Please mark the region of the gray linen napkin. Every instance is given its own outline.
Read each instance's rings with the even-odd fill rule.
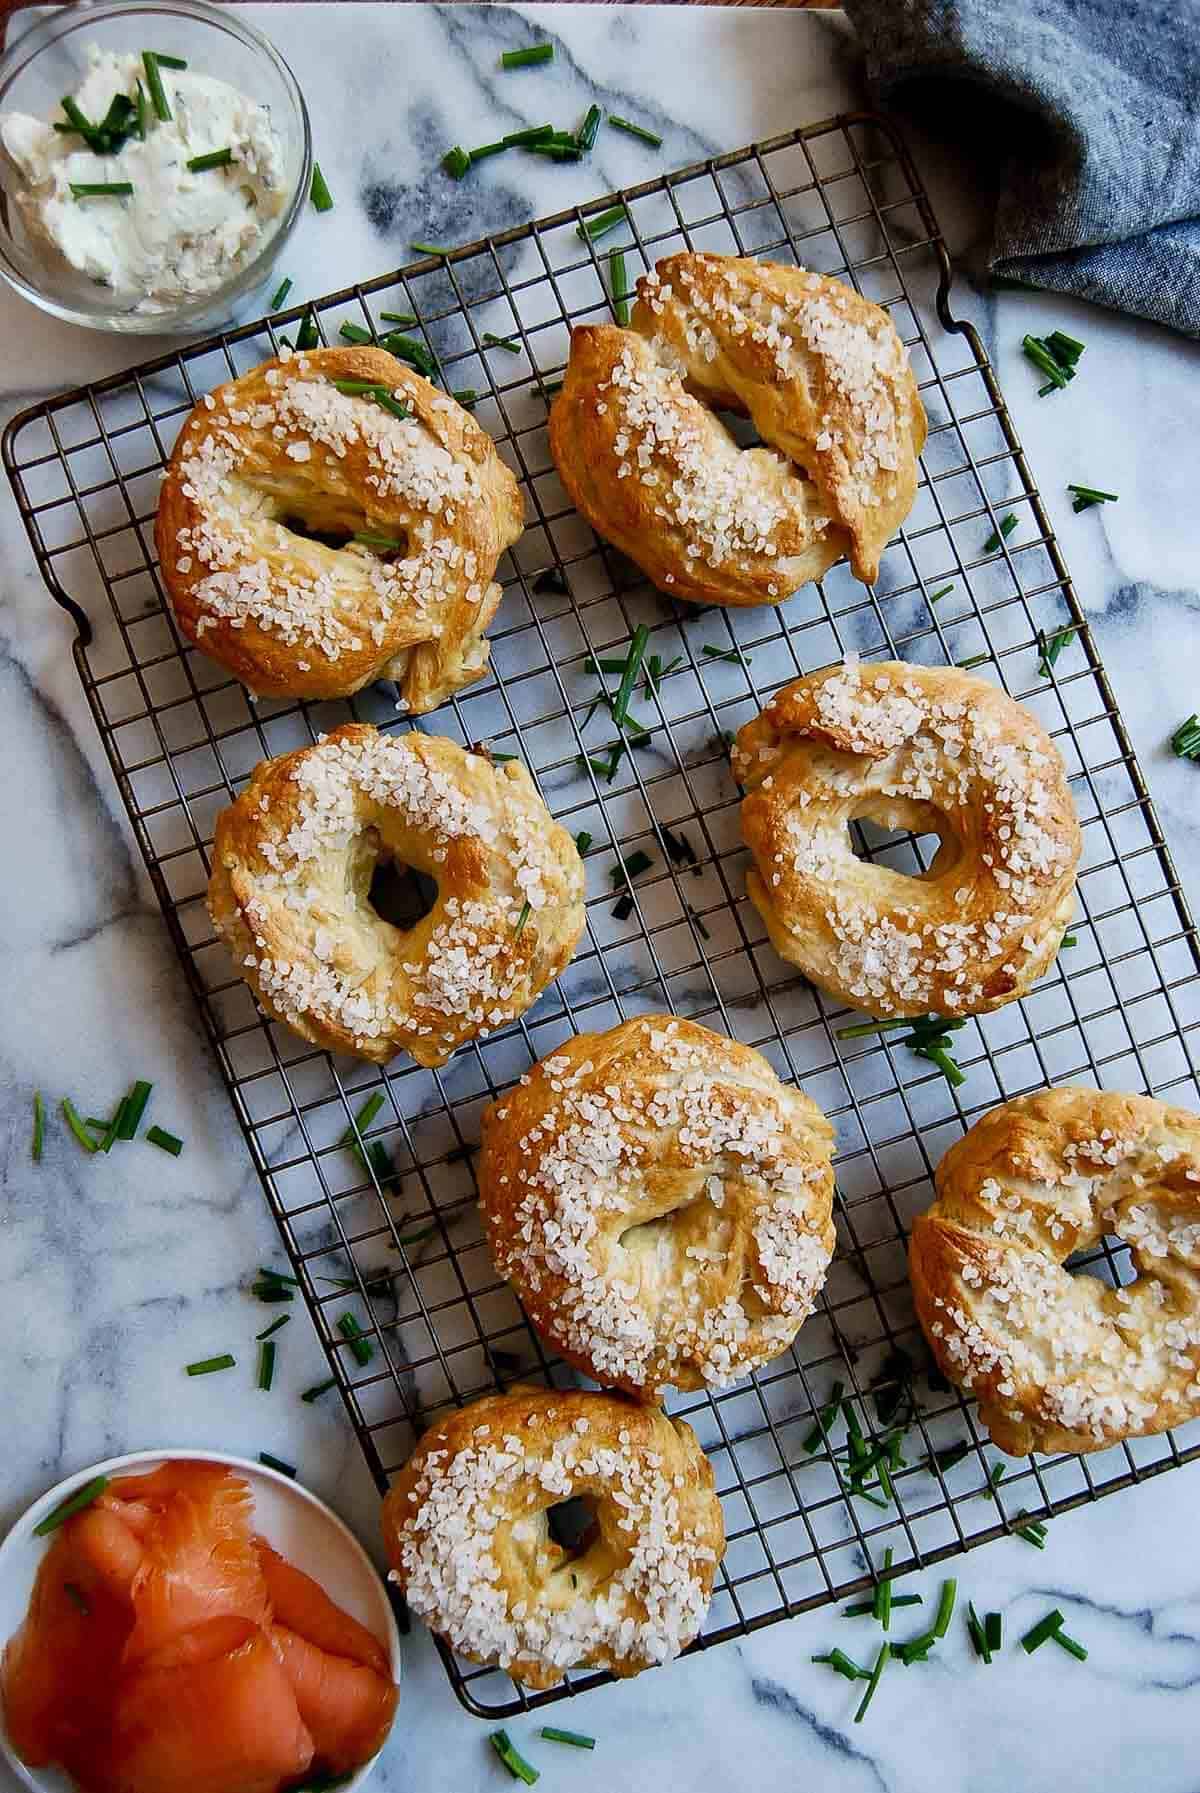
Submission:
[[[843,0],[866,51],[868,77],[877,98],[970,130],[976,147],[991,151],[998,165],[999,195],[989,265],[993,273],[1097,302],[1200,336],[1200,0],[1170,0],[1145,6],[1137,0]]]

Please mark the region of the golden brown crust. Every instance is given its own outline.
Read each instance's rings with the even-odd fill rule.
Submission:
[[[733,769],[748,791],[740,809],[744,837],[755,860],[746,885],[777,952],[826,990],[873,1015],[980,1014],[1015,999],[1050,967],[1071,916],[1081,836],[1061,757],[1034,717],[995,686],[957,670],[887,662],[829,667],[785,686],[762,713],[738,732]],[[855,858],[847,828],[858,817],[888,828],[941,833],[942,847],[923,879]]]
[[[857,578],[876,579],[881,551],[912,506],[927,423],[905,352],[887,314],[840,282],[801,269],[745,258],[689,253],[669,257],[639,281],[630,330],[588,325],[574,330],[567,375],[550,417],[551,450],[569,494],[588,520],[674,597],[728,605],[777,604],[848,552]],[[751,418],[765,447],[742,450],[712,410],[740,412]]]
[[[155,537],[161,572],[182,631],[258,694],[316,699],[347,696],[381,676],[396,678],[408,709],[425,713],[487,669],[486,627],[500,598],[492,577],[499,557],[522,533],[523,507],[517,484],[489,438],[461,406],[381,348],[320,349],[271,361],[218,388],[195,407],[175,443],[160,497]],[[410,421],[401,421],[366,397],[338,393],[333,381],[373,381],[409,408]],[[284,527],[289,517],[327,535],[373,534],[404,544],[398,552],[347,540],[337,548]]]
[[[348,724],[309,747],[260,764],[238,799],[217,818],[209,896],[210,913],[240,972],[267,1011],[319,1046],[382,1063],[404,1049],[422,1065],[442,1065],[460,1044],[520,1015],[568,962],[583,925],[583,870],[574,841],[548,814],[524,765],[515,761],[499,766],[444,739],[415,732],[391,738],[364,724]],[[439,886],[434,908],[412,928],[403,932],[379,917],[367,899],[372,873],[379,857],[421,870]]]
[[[571,1667],[595,1667],[628,1677],[678,1654],[699,1631],[724,1547],[724,1527],[710,1467],[689,1425],[617,1395],[518,1387],[446,1415],[428,1429],[385,1499],[382,1518],[385,1545],[396,1579],[413,1609],[470,1661],[500,1664],[515,1680],[534,1688],[553,1687]],[[575,1496],[590,1500],[595,1522],[573,1555],[549,1536],[546,1515],[551,1506]]]
[[[813,1101],[780,1081],[762,1055],[691,1022],[654,1014],[567,1041],[484,1111],[479,1176],[481,1210],[496,1266],[511,1281],[535,1327],[566,1360],[596,1380],[644,1398],[673,1385],[686,1390],[733,1381],[786,1349],[811,1311],[832,1254],[832,1128]]]
[[[942,1371],[975,1395],[994,1443],[1009,1453],[1098,1451],[1127,1438],[1161,1431],[1200,1415],[1200,1116],[1147,1097],[1065,1087],[1015,1099],[991,1111],[945,1154],[936,1172],[936,1201],[911,1229],[910,1271],[917,1313]],[[1095,1246],[1107,1234],[1127,1241],[1137,1279],[1120,1289],[1061,1267],[1072,1254]]]

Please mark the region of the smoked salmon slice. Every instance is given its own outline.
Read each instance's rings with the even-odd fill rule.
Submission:
[[[390,1679],[390,1670],[386,1650],[372,1632],[335,1604],[317,1582],[279,1554],[262,1537],[256,1537],[255,1544],[276,1623],[296,1633],[325,1652],[362,1663]]]
[[[241,1617],[213,1618],[180,1635],[126,1671],[117,1690],[109,1745],[90,1764],[91,1784],[105,1793],[271,1793],[308,1772],[315,1753],[290,1683],[265,1632]],[[88,1764],[81,1764],[77,1779],[88,1773]]]
[[[362,1663],[330,1654],[278,1623],[271,1628],[271,1640],[292,1689],[299,1714],[312,1737],[315,1760],[328,1774],[341,1775],[372,1757],[385,1741],[396,1707],[397,1691],[392,1681]]]
[[[0,1658],[0,1692],[11,1743],[29,1766],[60,1765],[88,1793],[283,1793],[312,1774],[346,1775],[376,1753],[387,1736],[398,1698],[385,1648],[371,1632],[333,1602],[321,1586],[253,1533],[253,1495],[243,1478],[218,1464],[170,1462],[148,1475],[115,1479],[93,1504],[62,1523],[41,1562],[25,1619]]]

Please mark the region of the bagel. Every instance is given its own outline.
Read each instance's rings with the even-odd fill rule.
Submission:
[[[975,1395],[994,1443],[1007,1453],[1096,1451],[1130,1437],[1159,1432],[1200,1415],[1200,1116],[1147,1097],[1064,1087],[1017,1098],[988,1113],[945,1154],[936,1171],[936,1200],[911,1228],[910,1269],[917,1313],[942,1372]],[[1095,1246],[1107,1234],[1127,1241],[1137,1278],[1120,1289],[1063,1267],[1069,1255]]]
[[[414,732],[393,738],[365,724],[347,724],[302,749],[259,764],[242,794],[217,819],[208,901],[213,924],[265,1010],[317,1045],[383,1064],[402,1049],[424,1066],[442,1065],[459,1045],[521,1015],[569,960],[584,923],[582,862],[570,835],[550,818],[525,767],[516,761],[497,766],[449,741]],[[438,883],[437,899],[428,914],[409,930],[398,929],[375,912],[367,896],[378,861],[409,865]]]
[[[812,1309],[832,1254],[832,1127],[810,1098],[781,1083],[762,1055],[688,1021],[655,1014],[568,1041],[484,1111],[479,1176],[481,1211],[495,1263],[519,1295],[533,1324],[566,1360],[596,1380],[642,1397],[736,1380],[786,1348]]]
[[[1071,916],[1081,836],[1061,757],[1035,718],[998,688],[958,670],[886,662],[830,667],[790,683],[738,734],[731,764],[747,792],[741,807],[742,833],[753,857],[746,888],[779,955],[840,1000],[876,1016],[961,1015],[987,1012],[1020,996],[1052,964]],[[856,859],[847,828],[854,819],[868,819],[885,828],[940,834],[941,846],[923,877]]]
[[[724,1528],[711,1468],[688,1424],[612,1394],[518,1388],[484,1398],[432,1424],[385,1498],[381,1523],[393,1574],[411,1608],[468,1660],[502,1666],[514,1680],[539,1690],[554,1686],[572,1668],[598,1668],[626,1678],[675,1657],[700,1631],[724,1545]],[[552,1540],[546,1515],[551,1507],[576,1496],[590,1500],[595,1520],[574,1555]]]
[[[159,500],[155,539],[162,576],[183,634],[228,668],[256,695],[320,699],[343,697],[384,676],[399,681],[403,708],[424,713],[485,672],[489,651],[483,632],[501,597],[493,578],[499,556],[521,535],[524,509],[515,480],[486,434],[458,403],[380,348],[355,347],[282,354],[203,398],[185,423],[170,459]],[[404,420],[368,397],[338,390],[337,382],[374,384],[408,409]],[[375,543],[355,541],[360,533],[383,538]]]
[[[927,423],[905,351],[887,314],[841,282],[797,268],[721,255],[690,253],[671,256],[639,280],[630,330],[604,325],[575,328],[563,387],[550,410],[550,448],[569,495],[588,521],[674,597],[732,606],[780,603],[847,553],[856,578],[875,580],[883,547],[912,507]],[[742,413],[751,419],[764,446],[742,449],[712,409]]]

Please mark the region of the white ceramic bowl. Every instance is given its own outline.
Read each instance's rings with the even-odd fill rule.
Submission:
[[[287,64],[264,36],[239,18],[232,8],[209,5],[202,0],[79,0],[76,4],[53,9],[43,21],[21,32],[19,20],[10,23],[13,45],[0,61],[0,112],[13,110],[48,119],[58,116],[62,96],[74,91],[86,67],[86,46],[123,53],[155,46],[184,57],[195,71],[221,78],[268,106],[282,143],[290,193],[289,202],[255,256],[213,291],[164,311],[137,311],[128,299],[115,303],[112,294],[65,265],[52,268],[42,247],[31,244],[10,193],[22,177],[0,152],[0,276],[25,298],[58,318],[86,327],[132,334],[196,333],[226,325],[240,310],[266,309],[266,289],[307,199],[312,167],[311,129],[303,96]]]
[[[182,1449],[156,1452],[144,1451],[101,1462],[71,1475],[36,1501],[13,1526],[0,1548],[0,1644],[12,1636],[25,1616],[38,1566],[51,1539],[35,1537],[34,1528],[56,1506],[96,1476],[147,1472],[170,1460],[195,1460],[218,1463],[239,1471],[250,1485],[255,1499],[255,1527],[282,1554],[319,1581],[331,1598],[385,1643],[394,1681],[401,1676],[400,1639],[386,1588],[364,1549],[340,1518],[318,1498],[286,1476],[263,1465],[223,1452]],[[0,1753],[20,1782],[35,1793],[78,1793],[73,1783],[57,1769],[30,1769],[14,1754],[0,1713]],[[373,1758],[344,1784],[344,1793],[361,1788],[379,1757]]]

